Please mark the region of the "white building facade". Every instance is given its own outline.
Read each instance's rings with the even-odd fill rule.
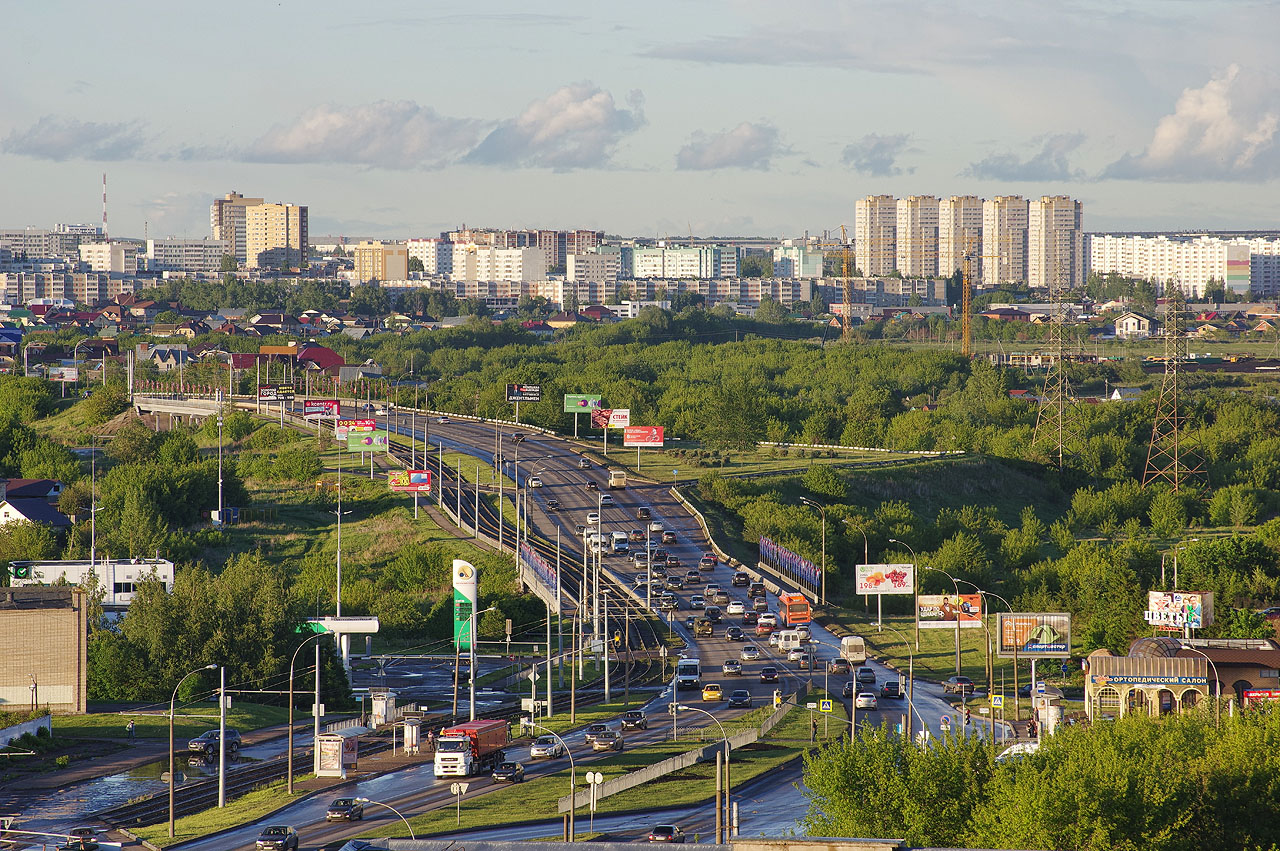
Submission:
[[[972,255],[970,272],[974,280],[981,280],[982,226],[982,200],[976,196],[952,196],[939,201],[938,226],[938,276],[949,277],[962,268],[966,253]]]
[[[216,272],[220,270],[223,256],[232,256],[230,244],[227,240],[206,238],[202,239],[193,239],[172,237],[163,239],[148,239],[146,250],[146,266],[149,271]]]
[[[1006,284],[1021,284],[1027,281],[1027,265],[1026,260],[1029,205],[1025,198],[1016,196],[998,196],[983,202],[982,247],[983,260],[982,279],[983,285],[988,288],[997,288]]]
[[[804,246],[784,245],[772,250],[773,276],[784,278],[822,278],[824,257],[822,252]]]
[[[406,245],[410,260],[417,259],[423,264],[423,274],[430,275],[446,275],[451,273],[453,257],[453,243],[439,238],[418,238],[407,240]]]
[[[1029,202],[1027,228],[1027,282],[1031,287],[1073,289],[1083,286],[1085,279],[1083,217],[1083,204],[1066,196],[1042,196],[1040,200]]]
[[[932,277],[938,274],[939,199],[933,196],[910,196],[896,201],[895,267],[903,276]]]
[[[1210,281],[1221,282],[1227,291],[1242,294],[1252,290],[1255,296],[1280,293],[1280,278],[1271,260],[1259,259],[1259,280],[1256,288],[1252,280],[1254,250],[1261,259],[1280,254],[1280,243],[1264,240],[1227,240],[1206,236],[1184,239],[1157,236],[1153,237],[1092,234],[1087,239],[1090,274],[1104,276],[1112,273],[1149,281],[1160,286],[1175,286],[1190,298],[1202,298]]]
[[[866,196],[855,203],[855,256],[857,268],[866,276],[886,275],[896,270],[897,201],[892,195]]]
[[[138,248],[133,243],[115,242],[103,242],[99,243],[84,243],[79,246],[80,261],[91,271],[126,275],[136,275],[138,270]]]

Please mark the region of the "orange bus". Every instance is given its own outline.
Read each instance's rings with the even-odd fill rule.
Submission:
[[[799,593],[790,593],[784,592],[778,594],[780,620],[783,626],[790,627],[811,622],[811,610],[810,605],[806,597]]]

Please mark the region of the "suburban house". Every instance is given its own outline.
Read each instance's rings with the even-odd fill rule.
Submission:
[[[1134,312],[1126,312],[1115,320],[1115,336],[1125,340],[1144,339],[1151,336],[1153,323],[1150,318]]]
[[[11,522],[26,521],[59,529],[71,527],[71,520],[53,505],[63,489],[61,482],[44,479],[0,479],[0,525]]]

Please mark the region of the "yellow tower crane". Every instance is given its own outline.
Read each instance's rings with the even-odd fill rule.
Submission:
[[[841,322],[842,334],[841,338],[843,342],[850,342],[852,338],[852,290],[851,275],[853,268],[853,258],[852,247],[847,238],[847,230],[845,224],[840,224],[840,242],[830,240],[829,232],[825,231],[820,246],[824,252],[824,262],[827,249],[839,249],[841,253],[841,272],[842,308]]]

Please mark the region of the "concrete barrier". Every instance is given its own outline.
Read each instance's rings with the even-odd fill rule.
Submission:
[[[0,746],[6,745],[26,734],[38,735],[38,730],[45,729],[51,736],[52,732],[52,716],[47,714],[40,717],[6,727],[0,730]]]

